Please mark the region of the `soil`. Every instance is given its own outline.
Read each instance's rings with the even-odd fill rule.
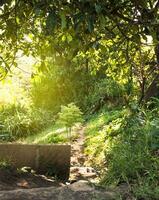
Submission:
[[[31,169],[28,168],[24,170],[19,170],[9,167],[5,167],[7,168],[1,168],[0,171],[0,191],[11,190],[23,189],[27,189],[45,187],[60,187],[66,185],[56,180],[52,177],[48,177],[44,175],[41,175],[34,173],[31,172]],[[70,178],[66,184],[68,184],[79,181],[80,180],[87,180],[91,177],[96,177],[95,171],[92,168],[88,167],[84,167],[85,157],[83,153],[84,147],[83,149],[84,141],[84,131],[85,127],[81,127],[83,128],[78,129],[78,135],[79,137],[72,142],[71,143],[72,148],[71,155],[71,163],[70,174]]]
[[[50,178],[43,175],[38,175],[34,173],[28,172],[23,172],[23,171],[12,168],[7,168],[9,169],[0,169],[0,191],[5,190],[11,190],[22,189],[27,189],[43,187],[52,187],[50,186],[58,187],[62,185],[63,184],[53,179],[52,177]]]
[[[85,165],[86,158],[84,154],[84,143],[85,137],[84,135],[85,127],[83,127],[77,131],[79,136],[76,140],[74,140],[72,144],[71,157],[70,177],[70,182],[73,182],[81,180],[86,180],[91,181],[97,178],[97,174],[95,170],[92,167],[88,166]]]
[[[84,132],[85,128],[83,127],[78,130],[78,138],[71,142],[72,149],[71,156],[70,178],[67,183],[62,183],[56,180],[52,177],[48,177],[43,175],[41,175],[34,173],[28,168],[24,170],[19,170],[12,168],[6,168],[0,169],[0,200],[22,200],[20,199],[27,200],[82,200],[80,199],[87,200],[93,200],[97,199],[104,200],[117,200],[116,192],[109,190],[102,190],[93,186],[90,182],[98,177],[94,169],[88,166],[85,166],[85,161],[86,159],[83,153],[84,147]]]

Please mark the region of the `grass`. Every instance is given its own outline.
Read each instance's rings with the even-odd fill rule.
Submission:
[[[51,144],[51,143],[55,144],[59,144],[68,143],[77,138],[78,134],[77,133],[77,129],[79,128],[75,127],[72,132],[71,138],[68,138],[67,136],[67,132],[65,128],[57,125],[53,125],[43,131],[33,135],[30,135],[27,137],[18,141],[18,142],[22,143],[31,144]]]
[[[56,126],[52,126],[47,129],[39,133],[32,135],[31,135],[27,137],[22,141],[25,143],[33,143],[38,144],[55,143],[60,143],[60,141],[62,142],[67,140],[67,138],[65,136],[65,130]]]
[[[11,167],[12,166],[10,161],[6,159],[1,159],[0,162],[0,169],[10,169]]]
[[[116,122],[117,118],[118,119],[127,113],[127,110],[125,109],[115,109],[117,110],[107,111],[102,111],[102,112],[95,115],[89,120],[87,124],[85,133],[86,137],[85,144],[85,153],[88,158],[87,163],[89,166],[90,164],[94,167],[98,169],[104,168],[103,167],[103,165],[105,157],[105,148],[107,148],[108,144],[106,141],[106,136],[105,132],[109,130],[106,130],[111,127],[111,129],[118,129],[120,126],[120,120]],[[109,128],[108,126],[109,124]],[[111,126],[112,124],[112,128]]]
[[[158,155],[159,143],[159,116],[158,118],[159,111],[159,107],[151,111],[144,109],[145,110],[139,109],[135,111],[130,109],[122,108],[124,109],[116,109],[109,111],[103,111],[93,116],[90,119],[87,124],[86,129],[85,154],[88,156],[88,164],[93,166],[99,171],[101,176],[101,180],[100,184],[104,186],[116,186],[125,183],[129,185],[131,189],[132,193],[136,199],[153,200],[159,199],[159,173],[158,175],[159,167],[159,159]]]

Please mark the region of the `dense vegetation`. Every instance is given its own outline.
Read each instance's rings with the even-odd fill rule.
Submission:
[[[88,123],[86,133],[87,137],[85,145],[86,145],[85,152],[88,157],[88,161],[101,173],[101,184],[108,185],[118,185],[126,183],[130,186],[130,189],[137,198],[150,199],[158,199],[159,195],[158,178],[158,169],[159,165],[158,152],[159,143],[158,126],[158,107],[154,108],[156,109],[151,110],[143,109],[139,109],[133,110],[129,108],[119,108],[108,110],[103,110],[92,118]]]
[[[1,100],[0,111],[0,139],[6,141],[15,141],[31,143],[67,143],[77,136],[74,132],[69,139],[65,128],[70,130],[76,122],[84,122],[86,129],[85,153],[88,158],[88,164],[94,166],[100,175],[100,182],[103,186],[127,183],[136,199],[159,199],[159,96],[159,76],[158,72],[159,62],[159,1],[151,0],[115,0],[111,1],[105,0],[63,0],[59,1],[45,0],[2,0],[0,4],[0,77],[6,85],[15,77],[20,75],[14,75],[14,70],[18,69],[28,76],[19,77],[24,80],[25,84],[19,86],[24,89],[18,94],[24,101],[18,100],[7,103]],[[18,62],[18,57],[31,58],[34,62],[25,67]]]

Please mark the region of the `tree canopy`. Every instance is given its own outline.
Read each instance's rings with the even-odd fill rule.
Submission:
[[[148,93],[156,93],[156,83],[159,78],[157,73],[158,69],[159,55],[159,15],[158,11],[159,5],[159,1],[151,0],[143,0],[139,1],[133,0],[115,0],[111,1],[85,0],[63,0],[59,1],[45,0],[2,0],[0,6],[0,15],[1,19],[0,24],[0,39],[1,78],[5,75],[12,65],[16,65],[16,57],[18,52],[21,51],[26,55],[30,54],[39,58],[41,64],[39,70],[45,70],[44,60],[49,57],[53,58],[55,63],[59,65],[69,66],[76,61],[76,63],[80,61],[80,66],[88,68],[96,72],[99,68],[103,67],[107,74],[110,74],[122,78],[123,73],[130,84],[134,75],[137,79],[141,89],[141,100],[155,94]],[[114,69],[112,66],[114,63]]]

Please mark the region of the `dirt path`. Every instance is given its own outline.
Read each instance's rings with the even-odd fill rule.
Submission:
[[[78,132],[78,138],[71,144],[72,148],[71,153],[71,160],[70,177],[70,181],[73,182],[80,180],[89,180],[89,181],[96,178],[97,176],[96,172],[95,171],[92,167],[85,166],[86,156],[85,158],[84,152],[84,148],[85,134],[84,136],[85,127],[81,127],[77,132]]]
[[[85,139],[84,135],[85,127],[83,127],[79,129],[78,132],[78,138],[76,140],[75,139],[71,145],[72,146],[71,149],[71,167],[74,166],[74,167],[77,166],[75,167],[83,166],[85,161],[85,158],[83,154],[84,152],[84,139]]]

